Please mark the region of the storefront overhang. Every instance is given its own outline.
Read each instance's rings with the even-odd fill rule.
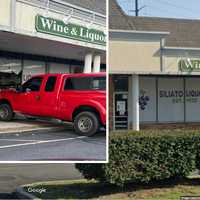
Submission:
[[[163,51],[165,55],[174,55],[174,54],[178,56],[185,57],[199,57],[200,53],[200,48],[188,47],[179,47],[165,46],[162,48],[162,52]]]
[[[93,49],[93,48],[69,44],[62,42],[39,38],[40,37],[34,37],[18,34],[13,33],[4,31],[0,31],[0,49],[4,51],[8,51],[18,53],[23,53],[35,55],[39,55],[52,57],[68,59],[71,59],[83,61],[87,52],[91,52],[95,54],[99,54],[101,55],[102,63],[105,64],[106,62],[106,54],[104,50]]]
[[[157,71],[159,72],[152,71],[154,72],[146,72],[140,71],[136,72],[128,71],[113,71],[109,73],[115,75],[121,75],[119,74],[124,75],[147,75],[151,76],[152,74],[152,76],[157,75],[161,75],[165,76],[169,75],[174,76],[172,75],[177,76],[200,76],[200,72],[191,72],[193,73],[185,72],[163,72]]]
[[[97,12],[83,8],[79,6],[73,5],[61,0],[51,0],[47,1],[31,0],[16,0],[14,1],[5,1],[1,2],[1,6],[5,12],[1,13],[0,22],[0,31],[6,31],[27,36],[50,40],[60,42],[77,46],[87,47],[93,49],[106,51],[106,16]]]
[[[156,39],[165,38],[168,34],[169,36],[170,32],[166,32],[162,31],[164,32],[150,31],[145,31],[129,30],[116,30],[112,29],[110,30],[109,31],[109,37],[111,40],[114,39],[129,39],[133,40],[131,39],[135,38],[133,39],[140,38]]]
[[[200,51],[200,48],[184,47],[173,47],[167,46],[162,49],[169,50],[183,50],[186,51],[184,50],[189,51]]]

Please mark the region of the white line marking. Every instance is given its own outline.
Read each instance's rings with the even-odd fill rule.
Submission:
[[[41,140],[29,140],[15,139],[0,139],[0,141],[7,141],[20,142],[20,141],[23,142],[28,142],[33,141],[31,142],[36,141],[34,142],[39,141]]]
[[[4,146],[0,146],[0,149],[9,148],[23,146],[38,144],[50,143],[55,142],[66,141],[85,138],[88,136],[81,136],[79,137],[72,138],[62,139],[52,140],[40,141],[28,143],[21,144],[9,145]]]

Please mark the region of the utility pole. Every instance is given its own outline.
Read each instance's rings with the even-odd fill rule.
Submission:
[[[138,0],[135,0],[135,16],[138,16],[139,14],[138,4]]]
[[[145,5],[139,8],[139,5],[138,0],[135,0],[135,8],[134,10],[129,10],[130,12],[134,12],[136,17],[139,16],[139,12],[144,8],[147,6]],[[134,0],[133,0],[133,1],[134,1]]]

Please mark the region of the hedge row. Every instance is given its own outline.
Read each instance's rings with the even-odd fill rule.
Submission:
[[[185,132],[172,132],[147,131],[143,132],[139,132],[111,134],[110,138],[109,153],[109,164],[76,164],[76,168],[82,173],[85,178],[90,179],[94,179],[119,185],[123,185],[130,182],[141,183],[147,183],[151,181],[162,180],[171,178],[186,177],[196,168],[200,169],[200,132],[195,131]]]

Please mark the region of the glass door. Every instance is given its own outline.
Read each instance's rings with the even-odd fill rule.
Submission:
[[[118,92],[114,94],[114,129],[128,129],[128,93],[126,92]]]

